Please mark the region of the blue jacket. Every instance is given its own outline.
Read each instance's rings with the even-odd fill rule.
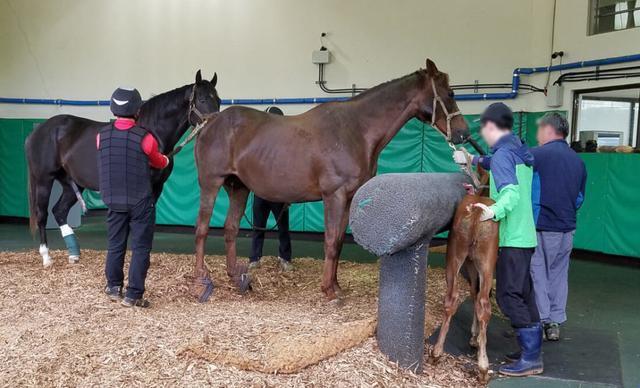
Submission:
[[[576,213],[584,201],[587,172],[583,162],[564,140],[554,140],[544,145],[530,149],[535,158],[532,194],[534,216],[537,230],[544,231],[568,232],[576,229]]]

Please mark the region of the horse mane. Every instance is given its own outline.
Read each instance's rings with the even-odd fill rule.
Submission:
[[[366,90],[351,99],[352,101],[356,101],[367,98],[373,95],[377,95],[380,90],[384,89],[386,90],[388,86],[401,83],[404,81],[408,81],[414,78],[418,80],[423,80],[426,76],[426,72],[424,69],[420,69],[401,77],[384,82]]]
[[[154,96],[148,100],[141,106],[139,114],[139,121],[141,121],[143,125],[149,125],[153,127],[157,124],[159,120],[166,116],[167,112],[173,112],[182,105],[185,101],[184,97],[187,89],[193,86],[193,84],[188,84]]]

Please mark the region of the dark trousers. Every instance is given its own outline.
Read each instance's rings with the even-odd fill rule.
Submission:
[[[152,198],[147,198],[128,211],[114,211],[109,208],[107,219],[108,243],[108,250],[105,268],[108,287],[123,286],[124,276],[123,269],[128,237],[131,236],[132,259],[130,263],[126,296],[130,298],[141,298],[145,289],[145,281],[150,263],[150,256],[155,224],[155,206]]]
[[[289,213],[284,203],[280,203],[268,201],[257,196],[254,196],[253,209],[253,220],[254,230],[252,236],[252,244],[250,257],[250,261],[259,261],[262,255],[265,233],[264,229],[266,226],[270,211],[277,221],[279,242],[279,256],[285,260],[290,261],[292,256],[291,241],[289,233]]]
[[[539,322],[540,318],[538,313],[530,270],[531,259],[534,249],[528,248],[501,247],[499,251],[496,270],[496,296],[498,304],[501,310],[511,321],[511,325],[516,328],[521,328],[528,327]]]

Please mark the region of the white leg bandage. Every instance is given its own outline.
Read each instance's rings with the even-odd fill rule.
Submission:
[[[43,259],[43,265],[45,268],[50,266],[53,264],[53,260],[51,258],[49,254],[49,250],[46,244],[41,244],[39,248],[39,252],[41,255]]]

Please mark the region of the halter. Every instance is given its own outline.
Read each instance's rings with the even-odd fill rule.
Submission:
[[[437,103],[439,103],[442,110],[446,115],[446,119],[447,131],[446,135],[436,128],[436,130],[444,136],[447,143],[452,150],[452,151],[456,151],[457,147],[453,144],[452,139],[451,119],[462,114],[459,110],[455,112],[449,113],[441,97],[437,94],[436,85],[432,77],[431,82],[434,98],[433,96],[433,101],[431,126],[435,128]],[[460,166],[461,170],[471,178],[474,187],[477,189],[481,188],[481,182],[476,172],[472,168],[472,163],[471,156],[465,152],[466,162],[464,166]]]
[[[445,113],[446,117],[447,132],[446,135],[443,134],[450,147],[455,148],[452,143],[452,139],[451,136],[452,132],[451,125],[451,119],[457,116],[463,114],[459,110],[455,112],[449,113],[444,102],[437,92],[434,80],[432,77],[431,82],[434,97],[433,98],[432,114],[431,115],[432,119],[430,125],[435,128],[436,116],[437,104],[439,103],[442,110]]]
[[[205,118],[203,113],[197,108],[195,100],[195,94],[197,83],[194,83],[193,87],[192,88],[189,100],[189,106],[187,115],[187,121],[194,126],[203,122],[204,122]],[[199,119],[199,123],[195,124],[191,122],[191,114],[194,113],[197,117]]]

